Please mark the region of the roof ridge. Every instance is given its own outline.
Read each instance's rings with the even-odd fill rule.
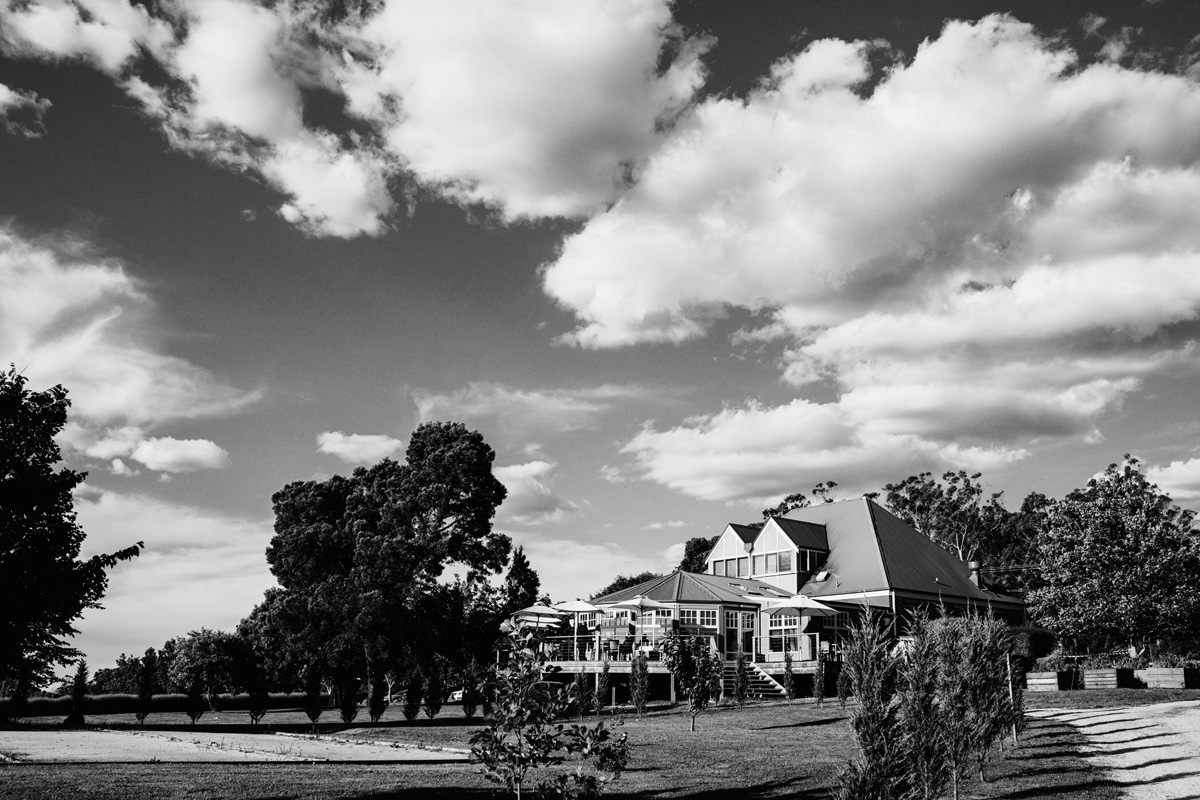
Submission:
[[[878,556],[883,574],[885,585],[889,590],[894,590],[890,569],[884,554],[884,548],[883,543],[880,537],[879,527],[876,520],[874,509],[875,503],[869,498],[863,497],[862,500],[865,506],[871,530],[875,540],[876,546],[876,552]]]

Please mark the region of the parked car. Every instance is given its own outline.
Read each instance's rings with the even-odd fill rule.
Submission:
[[[462,703],[463,699],[464,691],[460,689],[451,692],[446,701],[449,704]]]

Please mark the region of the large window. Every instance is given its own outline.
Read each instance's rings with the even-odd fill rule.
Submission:
[[[770,652],[798,651],[800,647],[798,632],[798,616],[792,615],[778,615],[769,617],[769,625],[768,644]]]
[[[701,609],[699,612],[699,625],[702,627],[717,628],[717,611],[714,609]]]
[[[680,623],[683,625],[689,625],[693,626],[697,625],[697,609],[684,609],[680,609],[679,613]]]
[[[766,566],[766,559],[764,555],[753,555],[753,574],[755,575],[762,574],[767,571]]]
[[[782,572],[789,572],[792,568],[792,553],[789,551],[783,551],[778,554],[779,564],[779,570]]]
[[[738,627],[738,612],[728,611],[725,614],[725,626],[727,631],[735,631]]]
[[[719,576],[725,576],[726,572],[726,560],[715,560],[712,565],[712,574]]]
[[[742,557],[737,559],[737,577],[749,577],[749,557]]]

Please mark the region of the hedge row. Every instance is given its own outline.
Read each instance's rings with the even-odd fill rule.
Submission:
[[[134,714],[139,710],[139,699],[137,694],[88,695],[84,701],[82,713],[86,715]],[[28,699],[24,708],[18,714],[22,717],[67,716],[72,711],[72,698],[68,695],[54,697],[37,697]],[[152,696],[149,710],[151,714],[159,713],[186,712],[188,705],[187,695],[182,694],[161,694]],[[306,695],[302,693],[270,693],[266,705],[268,710],[302,710]],[[251,703],[249,694],[220,694],[216,708],[221,711],[248,711]],[[0,699],[0,718],[8,717],[12,704],[11,698]],[[332,708],[332,696],[324,695],[326,708]]]

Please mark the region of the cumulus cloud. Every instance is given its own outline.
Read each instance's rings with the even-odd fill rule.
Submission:
[[[361,26],[356,44],[364,59],[352,58],[337,76],[355,114],[381,122],[386,143],[420,179],[463,201],[498,206],[508,218],[587,214],[611,202],[657,141],[657,131],[686,105],[700,86],[704,75],[699,59],[705,43],[680,40],[672,25],[669,2],[630,0],[591,0],[576,3],[530,2],[478,3],[441,0],[427,3],[388,2]],[[680,45],[679,55],[660,70],[659,61],[665,44],[672,39]]]
[[[576,504],[556,494],[553,488],[553,474],[556,464],[542,459],[526,463],[494,467],[493,474],[508,490],[507,497],[498,510],[498,517],[503,522],[517,525],[534,526],[561,521],[578,509]]]
[[[267,568],[264,553],[273,531],[270,519],[247,520],[137,494],[95,490],[85,484],[76,494],[75,508],[86,535],[83,556],[115,550],[143,540],[146,548],[138,558],[112,569],[103,609],[87,611],[78,626],[81,632],[73,641],[96,667],[107,665],[130,647],[157,647],[165,640],[200,627],[231,630],[254,606],[274,581]]]
[[[132,459],[152,470],[161,472],[178,473],[190,472],[206,469],[217,469],[226,467],[229,462],[228,452],[209,440],[197,439],[180,440],[168,437],[146,439],[138,443],[129,454]]]
[[[1150,467],[1147,471],[1147,476],[1150,481],[1158,485],[1161,490],[1172,497],[1176,501],[1194,505],[1196,500],[1200,500],[1200,458],[1188,458],[1190,459],[1177,460],[1162,466]]]
[[[620,401],[645,396],[645,390],[632,386],[610,385],[582,388],[525,389],[492,382],[471,382],[465,387],[446,394],[417,389],[412,394],[421,422],[442,419],[458,419],[485,426],[506,435],[519,436],[550,432],[566,432],[594,427],[599,417]]]
[[[259,393],[237,390],[200,366],[161,351],[154,331],[154,303],[141,285],[117,262],[92,256],[85,242],[59,240],[55,243],[28,241],[9,229],[0,227],[0,351],[38,387],[61,383],[69,389],[72,405],[72,423],[62,437],[66,444],[102,460],[129,454],[146,430],[180,420],[234,413],[260,399]]]
[[[36,93],[11,88],[0,82],[0,127],[7,133],[28,138],[37,138],[45,133],[44,116],[52,103],[47,99],[38,97]]]
[[[346,237],[383,234],[396,205],[389,184],[409,178],[455,201],[491,206],[507,219],[588,214],[611,204],[703,82],[703,39],[685,39],[672,23],[668,0],[591,0],[566,4],[543,0],[508,0],[486,4],[390,0],[331,24],[323,5],[301,1],[268,8],[243,0],[158,4],[152,14],[123,0],[56,1],[0,8],[0,49],[15,57],[80,59],[108,73],[161,125],[174,146],[233,168],[253,172],[287,196],[277,209],[285,219],[313,235]],[[344,119],[330,131],[305,120],[307,93],[317,89],[344,102]]]
[[[341,432],[323,432],[316,437],[318,452],[332,455],[350,464],[374,463],[382,459],[396,456],[404,447],[404,442],[390,436],[374,434],[348,434]]]
[[[769,474],[796,467],[812,481],[877,471],[881,463],[921,465],[1007,463],[1047,436],[1099,437],[1098,421],[1140,390],[1149,376],[1197,366],[1188,331],[1200,308],[1200,86],[1184,76],[1102,62],[1081,66],[1074,52],[1008,16],[990,16],[976,23],[951,22],[911,58],[874,77],[870,59],[884,44],[822,40],[775,64],[768,80],[745,99],[720,97],[698,103],[648,160],[632,190],[565,241],[560,256],[544,270],[544,289],[580,319],[566,341],[597,348],[700,338],[732,307],[756,313],[759,327],[734,333],[734,346],[783,341],[782,377],[798,388],[834,394],[833,400],[729,409],[661,430],[649,428],[626,445],[643,475],[695,495],[722,499],[769,494],[797,484],[794,474],[781,485]]]
[[[662,431],[647,427],[624,446],[622,451],[632,455],[643,476],[696,498],[725,501],[774,498],[799,486],[833,479],[850,491],[874,488],[899,474],[931,467],[993,468],[1024,457],[1024,450],[1001,447],[988,448],[940,442],[914,435],[891,433],[859,424],[845,409],[835,404],[820,404],[798,399],[780,407],[747,406],[691,419],[678,426]]]

